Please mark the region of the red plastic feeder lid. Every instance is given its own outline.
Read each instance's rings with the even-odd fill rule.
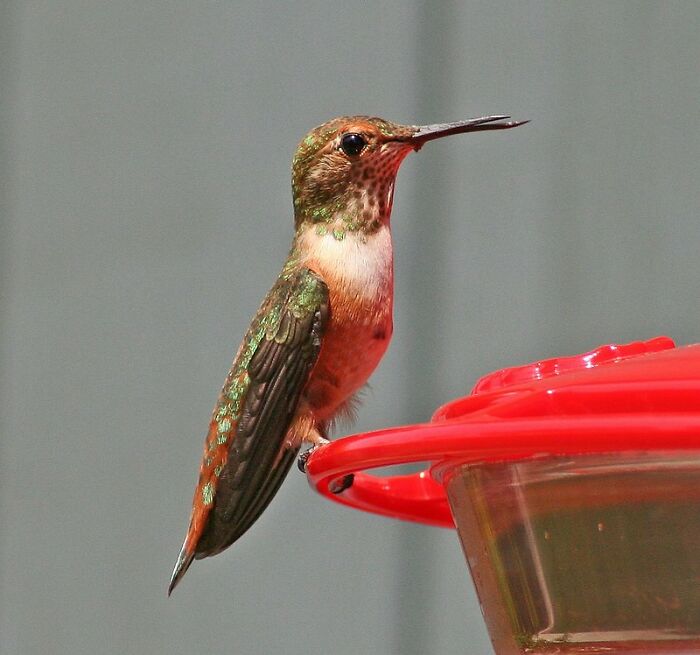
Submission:
[[[677,348],[669,337],[658,337],[645,342],[604,346],[577,356],[551,359],[520,367],[501,370],[481,378],[470,395],[453,401],[438,409],[429,423],[398,427],[340,439],[318,450],[309,459],[307,467],[309,482],[318,492],[337,502],[382,515],[444,527],[455,527],[442,483],[451,470],[466,463],[489,462],[548,456],[607,452],[697,450],[700,446],[700,344]],[[414,462],[430,462],[426,470],[411,475],[379,477],[360,471]],[[347,474],[355,473],[353,486],[337,495],[330,492]]]

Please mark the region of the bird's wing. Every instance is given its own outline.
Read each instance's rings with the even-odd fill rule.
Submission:
[[[217,553],[229,546],[249,528],[274,496],[295,458],[299,448],[285,448],[284,439],[298,404],[301,393],[320,352],[322,335],[329,313],[327,286],[318,274],[308,269],[302,269],[279,279],[263,303],[238,353],[215,408],[205,444],[198,485],[195,492],[189,530],[174,570],[170,585],[170,592],[184,574],[193,558],[203,558]]]

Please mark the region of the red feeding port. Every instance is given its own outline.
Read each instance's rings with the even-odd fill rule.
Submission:
[[[401,427],[340,439],[312,454],[307,467],[310,483],[322,494],[341,504],[392,517],[457,529],[479,597],[494,647],[499,655],[522,653],[700,653],[700,344],[677,348],[669,338],[659,337],[649,341],[605,346],[578,356],[552,359],[492,373],[479,381],[470,395],[440,407],[429,423]],[[372,468],[428,461],[427,469],[417,474],[381,477],[364,472]],[[355,483],[337,496],[330,492],[351,472]]]

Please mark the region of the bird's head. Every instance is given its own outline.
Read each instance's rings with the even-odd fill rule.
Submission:
[[[341,222],[352,231],[372,231],[390,220],[394,183],[401,162],[411,151],[420,149],[425,142],[445,136],[464,132],[510,128],[523,122],[507,122],[508,116],[489,116],[452,123],[421,126],[396,124],[377,117],[354,116],[336,118],[313,129],[299,144],[292,162],[292,185],[296,228],[306,223],[324,226]]]

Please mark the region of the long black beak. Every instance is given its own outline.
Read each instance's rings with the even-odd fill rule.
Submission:
[[[417,151],[425,142],[446,136],[460,133],[491,130],[509,129],[515,127],[528,123],[530,121],[508,121],[511,116],[501,115],[495,115],[476,118],[456,122],[418,126],[416,130],[408,140]]]

